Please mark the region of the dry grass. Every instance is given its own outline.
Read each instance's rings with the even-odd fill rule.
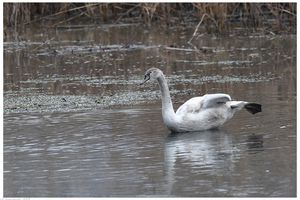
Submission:
[[[92,20],[96,22],[106,22],[117,23],[128,20],[144,22],[148,24],[158,22],[166,24],[177,24],[181,22],[185,23],[187,19],[197,21],[203,18],[202,26],[206,27],[206,31],[222,33],[230,31],[236,25],[252,29],[265,28],[273,32],[283,31],[296,32],[296,3],[121,3],[30,3],[4,3],[4,11],[3,18],[5,27],[17,27],[35,22],[44,21],[51,23],[55,25],[69,22],[79,18]]]

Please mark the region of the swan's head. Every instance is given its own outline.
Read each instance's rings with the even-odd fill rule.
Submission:
[[[152,68],[148,69],[145,73],[143,83],[142,81],[141,85],[148,81],[149,80],[156,80],[161,76],[163,76],[163,72],[160,69],[156,68]]]

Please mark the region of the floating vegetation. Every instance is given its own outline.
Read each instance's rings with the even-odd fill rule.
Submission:
[[[108,108],[113,106],[128,105],[134,105],[142,103],[147,103],[152,100],[156,100],[160,98],[159,91],[129,91],[125,92],[120,92],[113,95],[96,96],[76,95],[49,95],[36,93],[28,96],[20,96],[12,94],[5,97],[4,102],[4,114],[15,113],[40,112],[75,112],[87,110],[99,109]],[[174,94],[176,91],[171,92]]]
[[[276,78],[274,75],[270,74],[265,75],[257,74],[250,74],[252,75],[244,76],[239,76],[233,75],[229,76],[223,75],[214,75],[210,76],[192,77],[186,78],[179,76],[171,76],[169,79],[171,83],[170,84],[178,82],[177,80],[179,80],[181,84],[182,83],[190,83],[196,85],[200,85],[208,82],[221,83],[231,83],[235,82],[246,83],[250,83],[267,82],[272,80]]]
[[[151,101],[160,99],[160,92],[155,89],[156,84],[150,84],[139,89],[146,89],[142,91],[137,90],[133,91],[127,91],[123,89],[117,90],[112,94],[92,95],[51,95],[44,93],[38,93],[33,91],[35,90],[28,91],[27,95],[18,96],[18,93],[10,92],[5,92],[4,105],[4,114],[13,113],[36,112],[73,112],[87,110],[108,108],[114,106],[143,104],[151,102]],[[181,84],[186,84],[201,85],[209,82],[220,83],[251,83],[266,82],[275,79],[275,76],[271,74],[267,75],[255,74],[247,76],[225,76],[219,75],[185,78],[184,76],[172,75],[167,77],[171,87]],[[112,79],[108,77],[100,79],[95,78],[81,77],[71,79],[57,78],[55,80],[66,81],[71,81],[76,85],[76,81],[89,85],[91,84],[102,87],[107,84],[114,85],[131,85],[137,88],[142,79],[137,76],[130,80]],[[23,84],[35,84],[44,83],[46,84],[54,80],[49,80],[44,79],[42,80],[22,81]],[[170,90],[172,95],[185,95],[182,91],[174,89]]]
[[[81,54],[85,54],[111,52],[133,51],[136,50],[143,50],[155,48],[160,48],[160,45],[151,45],[133,44],[119,45],[121,44],[103,45],[97,45],[83,44],[83,42],[77,45],[69,45],[69,43],[76,43],[71,41],[52,41],[48,43],[44,42],[39,42],[23,41],[21,42],[4,42],[4,50],[7,52],[20,51],[26,49],[31,50],[27,53],[31,53],[37,56],[48,55],[68,55],[80,53]]]
[[[212,65],[234,65],[247,64],[252,63],[252,61],[246,60],[234,60],[218,61],[214,61],[210,62],[206,61],[198,61],[182,60],[175,60],[175,62],[184,63],[189,63],[195,65],[205,65],[203,66]]]

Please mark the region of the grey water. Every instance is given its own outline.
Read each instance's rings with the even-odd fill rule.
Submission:
[[[179,27],[169,30],[158,27],[148,28],[140,26],[97,27],[95,28],[46,30],[26,30],[22,37],[22,41],[15,42],[13,38],[8,38],[4,45],[4,197],[296,197],[296,36],[291,35],[271,36],[250,35],[219,37],[208,35],[197,38],[197,43],[209,52],[195,52],[186,42],[193,32],[193,28]],[[162,123],[160,95],[156,84],[139,85],[145,70],[154,66],[164,70],[168,80],[175,108],[191,97],[208,93],[222,92],[230,94],[233,99],[257,102],[263,104],[263,112],[253,115],[245,111],[238,112],[232,120],[217,130],[179,134],[171,134]]]

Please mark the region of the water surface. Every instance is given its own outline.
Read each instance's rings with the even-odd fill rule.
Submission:
[[[133,197],[137,196],[206,197],[220,196],[241,197],[271,196],[278,197],[296,197],[296,39],[294,35],[271,36],[260,35],[216,37],[208,34],[198,38],[196,42],[206,50],[200,53],[195,51],[186,43],[193,32],[193,28],[179,27],[172,29],[164,29],[160,27],[147,28],[142,26],[131,25],[118,27],[112,26],[93,28],[61,29],[44,31],[25,30],[19,43],[10,37],[4,43],[4,197],[85,197],[122,196]],[[206,93],[224,92],[230,94],[233,99],[257,102],[263,104],[263,112],[253,115],[245,111],[240,112],[220,130],[171,135],[162,123],[160,96],[157,84],[138,85],[142,80],[144,71],[153,66],[161,68],[166,74],[176,108],[189,98]]]

